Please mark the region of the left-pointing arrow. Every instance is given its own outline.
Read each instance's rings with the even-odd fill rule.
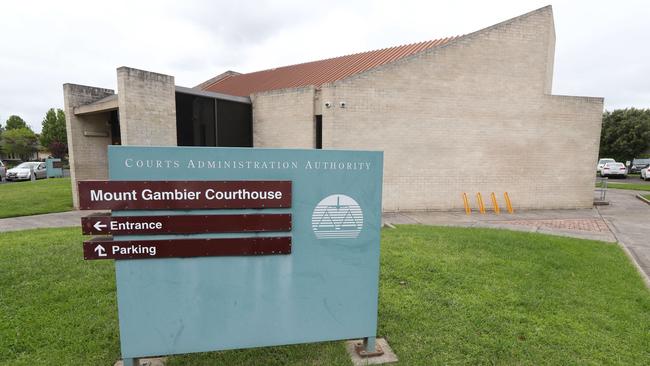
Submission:
[[[111,233],[110,224],[112,220],[110,214],[111,213],[101,213],[97,214],[94,214],[82,217],[81,222],[82,233],[86,235],[107,235]]]
[[[97,231],[102,231],[102,229],[107,227],[107,225],[106,224],[102,224],[101,221],[97,221],[93,226]]]
[[[101,245],[97,245],[94,250],[97,254],[98,256],[103,257],[107,256],[107,254],[105,252],[105,248]]]

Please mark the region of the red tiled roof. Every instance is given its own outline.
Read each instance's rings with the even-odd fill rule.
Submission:
[[[239,96],[248,96],[257,92],[314,85],[318,86],[348,77],[391,62],[410,56],[428,49],[446,44],[457,37],[449,37],[440,39],[382,49],[311,62],[277,68],[244,74],[230,74],[211,83],[209,81],[198,86],[203,90]]]

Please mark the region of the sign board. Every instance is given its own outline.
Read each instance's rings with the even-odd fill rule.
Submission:
[[[232,215],[228,214],[214,215],[165,215],[147,216],[113,217],[109,215],[92,215],[81,218],[82,233],[86,235],[133,235],[156,234],[184,234],[244,232],[286,232],[291,230],[291,214],[283,213],[279,214],[244,214]]]
[[[291,237],[285,236],[283,237],[259,237],[237,238],[208,238],[186,239],[115,241],[111,239],[103,239],[97,238],[84,242],[84,259],[131,259],[176,258],[214,256],[243,256],[291,254]]]
[[[83,227],[90,233],[118,225],[113,237],[86,244],[85,255],[115,257],[117,296],[122,356],[126,359],[163,355],[371,337],[376,336],[382,187],[382,152],[231,148],[108,146],[110,184],[83,188],[95,189],[94,200],[81,199],[87,207],[105,207],[113,210],[111,217],[89,222],[93,228]],[[226,193],[240,190],[274,192],[273,197],[231,196],[226,200]],[[118,189],[133,193],[134,200],[115,200]],[[161,196],[161,200],[144,198],[154,192],[172,192]],[[190,192],[199,192],[193,199],[185,193]],[[221,191],[223,199],[213,199]],[[183,255],[183,250],[192,251],[191,255]],[[187,216],[176,221],[175,216]]]
[[[59,178],[63,177],[63,172],[61,159],[57,158],[47,158],[46,161],[46,170],[47,178]]]
[[[173,209],[225,209],[252,208],[286,208],[291,206],[291,181],[186,181],[82,181],[78,183],[79,201],[79,209],[86,210],[108,209],[112,210]]]

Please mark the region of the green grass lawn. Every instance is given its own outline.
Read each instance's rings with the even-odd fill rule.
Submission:
[[[645,199],[650,200],[650,194],[646,195],[642,195]]]
[[[10,183],[0,185],[0,218],[24,216],[48,213],[68,211],[72,209],[72,204],[71,185],[70,178],[54,178],[50,179],[44,179],[33,182],[29,181]]]
[[[399,365],[476,364],[534,365],[597,364],[650,365],[650,294],[619,246],[599,242],[503,230],[400,226],[382,233],[382,246],[378,336],[386,337],[400,359]],[[0,234],[0,365],[111,365],[119,356],[113,263],[109,261],[83,262],[80,229],[35,230]],[[170,357],[168,365],[350,365],[342,341],[313,344],[208,353]]]
[[[650,185],[646,184],[634,183],[616,183],[608,182],[607,187],[609,189],[622,189],[633,190],[646,191],[650,191]],[[601,187],[601,184],[597,183],[596,186],[597,188]]]

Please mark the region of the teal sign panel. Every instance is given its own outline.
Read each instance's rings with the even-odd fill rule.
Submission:
[[[383,154],[379,152],[355,151],[240,148],[109,146],[109,180],[134,181],[183,180],[229,181],[234,180],[292,181],[292,203],[290,208],[263,209],[264,213],[288,213],[292,215],[291,231],[292,243],[291,254],[282,255],[144,259],[115,261],[122,357],[129,358],[370,337],[376,336],[381,214]],[[112,216],[188,215],[260,213],[259,209],[221,209],[217,210],[158,210],[114,211]],[[230,234],[179,234],[118,236],[113,240],[152,240],[264,236],[278,236],[273,232]]]
[[[57,158],[49,158],[47,159],[46,160],[46,173],[48,178],[59,178],[63,177],[63,172],[61,159]]]

